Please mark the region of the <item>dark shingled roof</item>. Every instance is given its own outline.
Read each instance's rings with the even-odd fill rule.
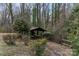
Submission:
[[[33,31],[31,30],[36,30],[47,31],[45,29],[38,27],[31,27],[30,30]]]

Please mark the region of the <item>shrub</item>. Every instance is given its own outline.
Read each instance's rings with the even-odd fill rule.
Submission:
[[[26,21],[18,19],[14,22],[13,27],[14,31],[15,31],[22,34],[28,34],[29,30],[29,25]]]
[[[0,31],[1,33],[6,32],[7,32],[4,27],[0,27]]]
[[[14,35],[7,34],[9,35],[4,35],[3,37],[3,41],[8,45],[15,45],[16,36]]]
[[[17,34],[17,39],[22,39],[22,34]]]
[[[44,53],[45,48],[47,41],[46,39],[39,39],[35,41],[34,44],[35,55],[38,56],[42,56]]]
[[[60,32],[58,31],[54,32],[47,32],[42,35],[50,41],[57,42],[55,43],[60,43],[61,45],[62,41],[62,34],[58,33]]]
[[[78,56],[79,56],[79,37],[74,36],[76,37],[75,38],[72,42],[73,54],[73,55]]]
[[[27,35],[23,35],[22,37],[22,41],[23,41],[25,45],[28,45],[29,41],[29,39]]]
[[[72,42],[72,45],[73,55],[77,55],[75,56],[79,55],[79,14],[78,16],[79,12],[79,8],[78,5],[76,6],[75,7],[72,11],[68,21],[65,23],[68,23],[66,27],[67,37],[68,40]]]
[[[43,35],[43,37],[47,38],[48,40],[52,40],[53,36],[53,34],[49,32],[45,32]]]

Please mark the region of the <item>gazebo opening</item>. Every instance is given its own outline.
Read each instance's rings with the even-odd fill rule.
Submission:
[[[31,38],[39,38],[43,36],[43,34],[46,30],[42,28],[38,27],[32,27],[31,29],[30,27],[30,32]]]

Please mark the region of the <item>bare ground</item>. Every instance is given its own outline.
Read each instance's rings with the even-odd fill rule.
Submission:
[[[14,33],[0,33],[0,55],[5,56],[9,55],[10,56],[30,56],[30,50],[28,46],[24,46],[23,43],[24,42],[22,42],[18,44],[16,45],[18,46],[10,46],[6,45],[2,39],[3,39],[3,35],[12,34],[16,34]],[[47,47],[45,51],[46,55],[55,56],[68,56],[72,55],[72,49],[66,46],[63,46],[63,45],[52,42],[48,42],[47,45]]]
[[[49,54],[49,55],[54,56],[71,56],[72,54],[72,49],[66,46],[59,44],[58,44],[54,42],[48,42],[47,44],[47,48],[46,49]]]

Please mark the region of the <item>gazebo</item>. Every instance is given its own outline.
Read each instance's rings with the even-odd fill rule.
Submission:
[[[30,31],[31,38],[38,38],[43,36],[43,34],[46,30],[42,28],[38,27],[32,27],[31,26]]]

